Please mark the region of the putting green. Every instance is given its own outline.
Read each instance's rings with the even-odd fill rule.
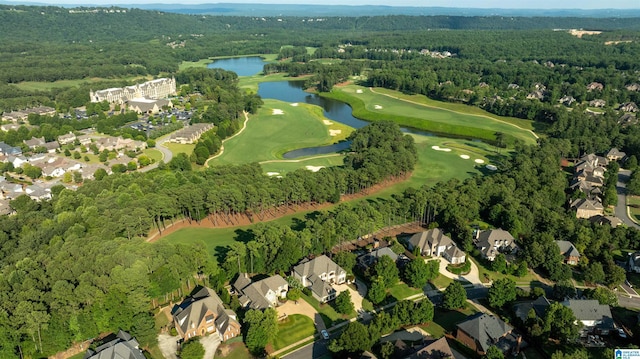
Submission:
[[[208,162],[209,166],[258,162],[273,160],[282,160],[282,155],[287,152],[296,149],[326,145],[345,139],[353,130],[352,128],[340,123],[330,121],[323,116],[321,108],[306,104],[292,104],[276,100],[267,99],[256,115],[252,115],[246,124],[246,128],[238,135],[224,142],[224,150],[222,154]],[[303,167],[307,165],[300,163],[298,167]]]
[[[527,143],[535,143],[536,135],[529,129],[513,123],[513,119],[502,119],[497,116],[491,116],[478,113],[477,109],[467,106],[459,106],[454,109],[437,107],[437,102],[432,100],[426,101],[419,101],[415,99],[409,99],[399,92],[382,89],[371,89],[354,85],[335,87],[331,93],[322,95],[351,103],[356,116],[369,120],[391,120],[401,125],[438,133],[464,137],[479,138],[487,140],[495,140],[495,133],[499,132]],[[462,111],[468,108],[468,111]]]

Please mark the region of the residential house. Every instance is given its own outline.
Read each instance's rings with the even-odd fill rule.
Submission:
[[[455,358],[446,337],[442,337],[439,339],[430,341],[420,348],[414,353],[405,358],[407,359],[438,359]]]
[[[545,296],[541,296],[537,298],[538,299],[522,302],[514,305],[514,315],[518,318],[525,324],[527,320],[530,312],[532,309],[538,318],[543,318],[545,314],[547,309],[550,305],[549,300]]]
[[[3,142],[0,142],[0,154],[9,155],[18,155],[22,154],[22,150],[18,147],[11,146]]]
[[[92,137],[89,135],[80,135],[82,136],[78,136],[77,139],[80,143],[81,145],[86,146],[90,145],[92,141]]]
[[[3,197],[4,197],[2,191],[0,191],[0,215],[11,215],[15,213],[15,211],[10,207],[9,202],[8,200],[4,200]]]
[[[11,130],[17,131],[21,126],[21,125],[16,124],[13,123],[9,124],[5,124],[0,126],[0,130],[7,132]]]
[[[579,262],[581,256],[579,252],[571,242],[562,240],[556,240],[555,242],[559,248],[560,252],[564,257],[564,263],[571,265],[577,265]]]
[[[57,138],[58,141],[61,146],[66,145],[72,143],[76,140],[76,135],[71,132],[67,133],[69,134],[62,135]]]
[[[198,123],[193,125],[186,127],[176,132],[171,135],[169,141],[172,142],[184,144],[196,143],[200,136],[214,127],[212,124],[202,123]]]
[[[44,146],[47,150],[48,153],[54,153],[60,148],[60,144],[56,141],[51,141],[53,142],[46,142],[44,145]]]
[[[137,340],[128,333],[121,330],[116,334],[112,334],[104,338],[99,345],[94,349],[88,349],[83,358],[84,359],[145,359],[145,358]]]
[[[25,140],[23,141],[26,146],[32,150],[38,148],[36,147],[44,146],[44,145],[46,142],[44,138],[45,137],[37,138],[33,137],[29,140]]]
[[[640,91],[640,84],[636,83],[633,83],[628,85],[627,84],[626,89],[629,91]]]
[[[33,200],[38,201],[47,200],[52,198],[50,190],[48,190],[36,184],[32,184],[34,185],[30,185],[25,188],[25,193]]]
[[[617,120],[618,124],[625,125],[629,125],[636,124],[638,121],[637,116],[636,118],[635,114],[629,113],[625,113]]]
[[[337,292],[332,286],[334,284],[342,284],[346,282],[346,271],[339,266],[325,255],[322,255],[310,260],[306,259],[293,268],[292,276],[301,282],[304,287],[310,288],[313,296],[322,303],[335,299]]]
[[[589,105],[590,107],[599,108],[605,107],[606,105],[606,101],[601,99],[595,99],[591,101],[590,100]]]
[[[636,273],[640,273],[640,252],[633,252],[635,253],[631,253],[627,256],[629,257],[628,262],[628,271],[631,271]]]
[[[587,85],[586,89],[588,90],[586,91],[602,91],[604,87],[602,83],[596,82],[591,82],[591,83]]]
[[[566,106],[571,106],[576,100],[574,97],[570,96],[563,96],[558,102]]]
[[[515,240],[509,232],[501,229],[491,229],[493,230],[475,231],[474,243],[484,258],[490,261],[495,260],[495,257],[500,253],[507,255],[514,255],[519,249],[515,242]]]
[[[288,291],[288,283],[280,275],[276,275],[254,282],[253,283],[246,273],[239,275],[233,286],[238,294],[240,304],[244,307],[255,309],[266,309],[272,307],[276,307],[281,299],[285,299]]]
[[[522,339],[519,334],[514,333],[514,328],[497,317],[483,313],[478,313],[462,323],[457,324],[456,339],[473,350],[480,355],[484,355],[487,351],[489,347],[494,345],[505,354],[514,354],[519,352]]]
[[[457,246],[450,237],[446,236],[442,230],[437,228],[414,234],[409,240],[408,246],[411,251],[417,247],[422,255],[437,257],[443,257],[453,264],[464,263],[466,256],[463,251],[459,250]]]
[[[538,91],[534,91],[528,94],[527,94],[526,98],[528,99],[532,99],[543,100],[544,98],[544,92],[541,90],[536,90]]]
[[[28,161],[25,156],[19,155],[15,155],[17,156],[12,155],[8,155],[6,159],[8,163],[9,162],[12,163],[15,169],[16,168],[20,167],[24,164],[29,162]]]
[[[225,341],[239,335],[241,330],[241,326],[237,319],[236,313],[229,309],[224,308],[222,301],[219,297],[212,289],[204,287],[200,287],[197,291],[172,308],[171,312],[176,330],[181,339],[186,340],[198,336],[204,336],[208,334],[217,333],[221,340]]]
[[[626,155],[626,153],[618,150],[618,149],[614,147],[609,150],[605,156],[606,156],[609,161],[617,161],[623,159]]]
[[[638,110],[638,109],[637,105],[633,102],[629,102],[621,105],[620,106],[618,109],[621,111],[626,112],[637,112]]]
[[[603,215],[604,213],[604,208],[600,202],[596,200],[584,199],[576,199],[570,205],[571,209],[576,209],[576,218],[583,218],[588,219],[594,216]]]
[[[388,247],[381,247],[383,248],[378,248],[371,251],[358,257],[357,260],[358,265],[364,270],[375,264],[378,260],[384,256],[389,256],[394,262],[398,262],[399,256]]]
[[[603,335],[608,335],[610,331],[614,329],[614,323],[609,306],[600,304],[597,300],[567,300],[561,303],[571,309],[577,321],[582,323],[583,327],[583,333],[594,332]]]
[[[596,180],[597,177],[591,177],[588,179],[575,179],[571,182],[570,187],[573,191],[578,190],[586,195],[587,199],[596,200],[602,193],[603,180]]]

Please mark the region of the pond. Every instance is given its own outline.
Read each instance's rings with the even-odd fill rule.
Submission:
[[[258,74],[263,71],[263,67],[266,63],[261,57],[255,56],[250,57],[241,57],[218,59],[207,65],[208,68],[220,68],[228,71],[232,71],[238,74],[238,76],[250,76]]]

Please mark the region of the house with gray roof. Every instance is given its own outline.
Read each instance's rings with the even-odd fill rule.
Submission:
[[[494,229],[490,230],[476,231],[474,237],[474,244],[481,253],[484,258],[492,262],[498,254],[502,253],[506,255],[514,255],[519,249],[513,236],[507,231],[500,229]]]
[[[609,161],[617,161],[623,159],[626,155],[626,153],[621,151],[614,147],[615,148],[611,148],[605,155]]]
[[[464,252],[458,249],[458,248],[454,241],[449,237],[439,228],[436,228],[414,234],[408,241],[408,246],[410,250],[414,250],[415,248],[419,248],[421,255],[437,257],[443,257],[453,264],[464,263],[466,256]]]
[[[22,150],[18,147],[11,146],[3,142],[0,142],[0,154],[9,155],[18,155],[22,154]]]
[[[74,133],[70,132],[67,134],[62,135],[57,138],[58,141],[61,146],[64,145],[72,143],[76,140],[76,137]]]
[[[588,219],[592,217],[604,214],[604,208],[601,203],[597,200],[592,200],[584,198],[580,198],[573,201],[570,206],[571,208],[576,210],[576,217]]]
[[[545,296],[541,296],[537,298],[538,299],[518,303],[514,305],[514,315],[518,318],[524,323],[526,322],[528,317],[531,310],[533,310],[536,316],[543,319],[547,309],[550,305],[549,300]]]
[[[494,345],[505,354],[515,354],[519,352],[522,341],[522,336],[513,332],[514,328],[497,317],[484,313],[478,313],[462,323],[457,324],[456,339],[470,348],[480,355],[484,355],[490,346]]]
[[[358,257],[357,260],[358,265],[364,270],[365,270],[375,264],[378,260],[384,256],[390,257],[394,262],[398,261],[399,256],[388,247],[383,247],[371,251]]]
[[[594,332],[603,335],[608,335],[610,331],[614,329],[614,323],[609,305],[601,305],[597,300],[567,300],[561,303],[571,309],[577,321],[583,324],[583,332]]]
[[[577,265],[579,262],[581,256],[579,252],[576,248],[571,242],[562,240],[558,240],[554,242],[559,246],[560,254],[564,256],[564,263],[571,265]]]
[[[40,146],[44,146],[44,145],[46,142],[44,138],[44,137],[39,138],[33,137],[29,140],[25,140],[23,141],[25,145],[31,149],[34,149]]]
[[[234,288],[238,294],[240,304],[244,307],[254,309],[266,309],[272,307],[276,307],[279,303],[279,299],[285,299],[288,291],[288,284],[284,278],[279,275],[276,275],[254,282],[250,279],[246,273],[241,273],[233,285]]]
[[[322,303],[335,299],[337,292],[332,286],[334,284],[342,284],[346,282],[346,271],[339,266],[325,255],[322,255],[311,260],[305,259],[292,269],[292,276],[301,282],[303,286],[309,288],[316,299]]]
[[[211,288],[201,287],[181,302],[173,307],[171,312],[176,330],[181,338],[185,341],[196,336],[204,336],[210,334],[217,333],[221,340],[225,341],[239,335],[241,328],[239,321],[238,323],[236,313],[229,309],[225,309],[221,299]]]
[[[121,330],[116,334],[112,334],[104,338],[101,344],[94,349],[88,349],[83,358],[84,359],[145,359],[145,358],[137,340],[128,333]]]
[[[628,271],[631,271],[636,273],[640,273],[640,252],[633,252],[635,253],[631,253],[627,256],[629,257],[628,262]]]
[[[455,358],[446,337],[441,337],[440,339],[434,340],[427,343],[421,348],[414,353],[405,358],[408,359],[436,359]]]

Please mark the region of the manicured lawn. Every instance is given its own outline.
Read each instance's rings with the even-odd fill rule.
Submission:
[[[518,284],[529,284],[538,281],[534,274],[530,270],[525,276],[521,277],[517,277],[512,275],[508,275],[493,271],[483,265],[483,263],[469,256],[470,259],[477,265],[479,272],[480,279],[484,282],[487,277],[491,280],[506,278],[512,279]]]
[[[333,323],[338,320],[343,319],[343,316],[335,311],[329,304],[321,304],[313,297],[302,294],[302,298],[318,311],[327,327],[331,327]]]
[[[285,174],[307,166],[314,167],[326,167],[339,166],[343,165],[344,156],[340,154],[333,154],[329,155],[325,155],[303,159],[290,161],[284,160],[280,160],[265,162],[261,162],[260,164],[264,172],[270,175],[283,175]]]
[[[535,143],[536,138],[528,129],[532,128],[532,124],[525,128],[514,124],[515,119],[507,119],[503,120],[497,116],[477,113],[477,109],[470,106],[457,107],[454,111],[444,104],[430,100],[423,96],[410,102],[397,99],[402,97],[402,93],[376,88],[373,92],[367,88],[352,85],[337,88],[328,94],[322,95],[347,102],[354,108],[354,116],[373,121],[388,119],[399,124],[432,132],[457,136],[495,140],[495,132],[501,132],[507,136],[519,139],[527,143]]]
[[[282,101],[267,99],[256,115],[251,117],[242,133],[224,143],[224,153],[208,162],[209,166],[258,162],[273,160],[281,160],[284,153],[295,149],[332,144],[347,137],[352,130],[349,126],[334,122],[328,125],[322,121],[328,121],[322,114],[322,110],[317,106],[302,104],[293,105]],[[330,130],[341,132],[335,136],[330,136]]]
[[[631,214],[632,219],[637,222],[640,222],[640,196],[627,196],[627,205],[629,210]]]
[[[150,148],[146,148],[148,149],[143,150],[143,154],[145,155],[155,162],[161,161],[163,159],[163,155],[162,152],[156,149]]]
[[[179,153],[184,153],[190,156],[192,152],[195,147],[195,144],[183,144],[168,142],[164,142],[164,146],[168,148],[173,154],[175,156]]]
[[[251,76],[243,77],[239,78],[239,87],[247,90],[254,93],[258,92],[258,87],[260,83],[265,82],[287,81],[296,80],[303,80],[311,76],[292,77],[282,73],[274,73],[276,74],[262,75],[260,74]]]
[[[455,330],[457,324],[465,320],[469,316],[478,312],[472,305],[466,304],[465,308],[457,310],[450,311],[436,307],[433,322],[438,325],[442,327],[446,332],[451,333]]]
[[[413,295],[422,293],[422,290],[420,289],[410,287],[405,283],[399,283],[389,288],[389,293],[397,300],[402,300],[408,297]]]
[[[278,324],[278,334],[273,345],[275,350],[281,349],[299,341],[307,337],[315,334],[315,326],[312,320],[306,316],[298,314],[294,314],[289,316]]]
[[[432,281],[430,282],[437,288],[445,288],[454,281],[454,280],[443,275],[440,275]]]
[[[245,345],[241,342],[230,343],[222,344],[221,347],[227,345],[231,347],[231,351],[225,356],[216,354],[215,356],[216,358],[235,359],[252,359],[254,358],[249,352]]]

